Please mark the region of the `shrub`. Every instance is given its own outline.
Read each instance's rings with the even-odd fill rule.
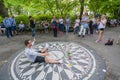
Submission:
[[[46,20],[51,21],[52,17],[51,15],[42,14],[40,15],[33,16],[36,20],[37,21],[42,21]]]
[[[3,20],[3,19],[0,15],[0,22],[4,21]]]
[[[20,16],[16,16],[15,19],[17,24],[21,23],[20,22],[20,21],[24,21],[23,22],[26,26],[29,22],[29,17],[25,15],[18,15]]]

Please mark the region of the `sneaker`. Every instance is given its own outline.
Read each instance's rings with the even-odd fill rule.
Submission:
[[[98,30],[96,30],[96,33],[98,33]]]
[[[94,41],[97,43],[100,41],[98,40]]]
[[[82,37],[84,38],[86,36],[83,35]]]
[[[81,35],[78,35],[79,38]]]
[[[49,48],[48,42],[47,44],[46,42],[45,48]]]
[[[60,60],[57,62],[62,63],[63,63],[63,60]]]

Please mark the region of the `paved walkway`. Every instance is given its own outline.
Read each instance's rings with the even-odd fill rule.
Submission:
[[[110,28],[106,29],[106,31],[104,33],[104,39],[103,41],[99,43],[95,43],[95,41],[97,36],[96,33],[93,37],[87,36],[85,38],[77,37],[77,35],[72,34],[74,33],[69,33],[68,35],[60,36],[60,35],[56,38],[53,37],[52,34],[46,34],[40,33],[36,35],[36,44],[39,43],[49,41],[73,41],[83,43],[91,47],[97,51],[97,55],[98,54],[105,60],[107,68],[107,73],[106,80],[120,80],[120,61],[119,63],[120,59],[120,46],[119,46],[114,43],[114,45],[112,46],[104,46],[104,42],[109,38],[114,38],[116,40],[118,36],[120,33],[120,27],[116,27],[118,28]],[[26,39],[30,39],[31,37],[31,35],[30,34],[26,34],[24,35],[19,35],[14,37],[10,39],[8,39],[4,36],[0,36],[0,68],[1,68],[3,64],[7,63],[11,55],[12,55],[18,51],[24,49],[24,40]]]

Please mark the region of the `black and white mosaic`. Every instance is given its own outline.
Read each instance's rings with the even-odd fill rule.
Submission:
[[[96,63],[95,56],[87,49],[76,43],[72,42],[47,42],[49,45],[48,53],[50,54],[49,58],[57,60],[60,59],[64,60],[62,61],[64,62],[60,64],[56,64],[38,63],[30,63],[28,59],[24,54],[24,51],[20,52],[14,59],[12,62],[10,70],[11,75],[14,80],[89,80],[94,73],[96,69]],[[40,50],[40,49],[44,48],[46,43],[41,43],[32,47],[36,49],[36,50]]]

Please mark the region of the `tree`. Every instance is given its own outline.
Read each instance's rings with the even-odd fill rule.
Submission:
[[[84,0],[79,0],[80,4],[81,4],[80,9],[80,21],[84,10]]]
[[[2,0],[0,0],[0,16],[5,17],[3,16],[8,15],[8,11],[4,4],[4,1]]]
[[[100,14],[106,14],[108,16],[115,17],[119,17],[120,13],[120,0],[90,0],[89,3],[89,9],[94,12]]]

